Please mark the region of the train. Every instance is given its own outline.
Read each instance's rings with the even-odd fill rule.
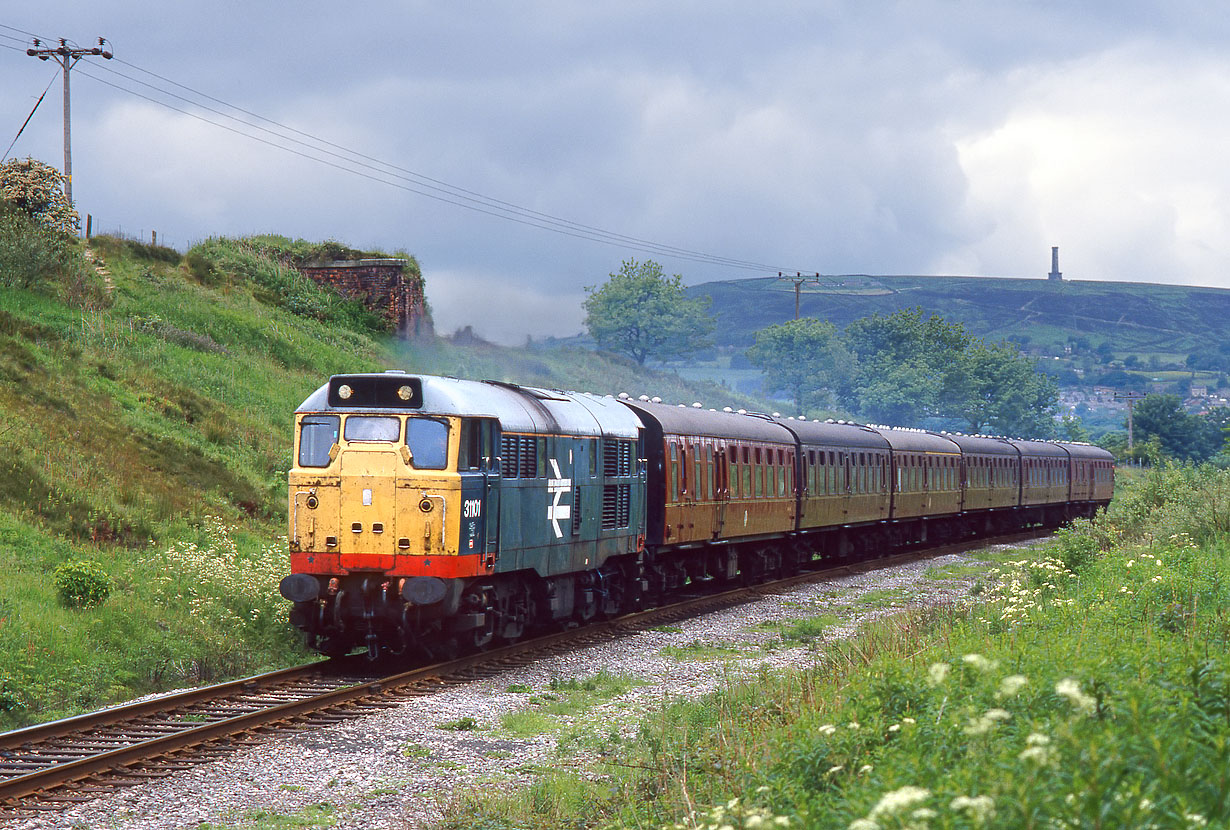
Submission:
[[[515,641],[534,629],[579,624],[666,602],[679,592],[758,582],[798,571],[816,560],[873,558],[912,545],[935,544],[1094,517],[1111,500],[1115,471],[1111,453],[1087,444],[946,433],[661,403],[658,398],[603,395],[390,371],[333,376],[306,399],[294,414],[294,466],[289,472],[289,573],[280,583],[280,594],[291,603],[290,619],[312,649],[331,656],[366,649],[368,656],[416,654],[431,657]]]

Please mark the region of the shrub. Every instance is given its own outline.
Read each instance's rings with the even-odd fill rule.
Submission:
[[[0,669],[0,712],[11,712],[24,707],[24,704],[18,694],[15,683],[11,677],[2,669]]]
[[[109,596],[112,586],[110,577],[97,563],[86,561],[77,561],[63,564],[56,568],[53,574],[57,594],[62,605],[72,608],[77,607],[86,608],[101,604]]]

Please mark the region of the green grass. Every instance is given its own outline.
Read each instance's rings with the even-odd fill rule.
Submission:
[[[100,236],[91,243],[111,274],[114,290],[83,301],[80,291],[4,289],[0,294],[0,554],[9,565],[0,589],[0,729],[77,712],[151,692],[251,673],[309,658],[285,621],[289,609],[276,593],[276,581],[285,573],[286,471],[290,468],[293,409],[331,374],[391,368],[609,393],[650,391],[671,400],[764,409],[761,403],[664,372],[646,372],[631,361],[574,348],[459,346],[441,339],[410,343],[393,339],[362,308],[306,284],[281,263],[346,253],[340,245],[262,237],[246,240],[209,239],[181,258],[172,250]],[[98,563],[113,583],[112,595],[97,608],[60,609],[51,586],[56,566],[76,560]]]
[[[680,661],[712,661],[731,660],[744,656],[749,650],[745,648],[739,648],[695,641],[681,646],[668,645],[661,648],[660,652],[663,656]]]
[[[852,828],[1222,827],[1230,817],[1230,580],[1230,472],[1169,466],[1141,475],[1126,489],[1112,516],[1095,525],[1082,521],[1047,544],[990,571],[983,603],[964,609],[913,610],[868,624],[854,639],[828,644],[808,671],[764,672],[753,682],[731,681],[701,701],[669,701],[643,721],[637,741],[613,745],[609,763],[538,780],[531,788],[510,795],[476,794],[455,801],[443,826],[774,827]]]

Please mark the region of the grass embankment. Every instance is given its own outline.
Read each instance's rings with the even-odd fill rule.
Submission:
[[[765,675],[754,683],[732,683],[704,700],[666,703],[600,770],[547,775],[527,791],[504,797],[468,798],[453,807],[448,827],[652,827],[981,828],[1175,827],[1226,826],[1230,805],[1230,472],[1167,467],[1152,470],[1124,490],[1108,519],[1064,531],[1035,558],[999,570],[972,607],[909,613],[870,625],[857,637],[822,650],[810,671]]]
[[[207,240],[182,257],[173,250],[102,237],[91,244],[108,277],[80,261],[71,281],[17,282],[0,272],[0,555],[6,567],[0,586],[0,730],[153,691],[247,673],[306,658],[285,622],[288,609],[275,590],[285,564],[286,472],[291,462],[291,418],[294,408],[331,374],[392,368],[589,390],[657,394],[668,400],[757,407],[747,399],[717,401],[719,391],[640,369],[631,362],[580,350],[517,349],[394,340],[363,307],[320,289],[289,266],[307,259],[356,254],[333,243],[316,245],[269,236],[248,240]],[[101,566],[112,589],[103,603],[92,607],[66,607],[58,600],[54,574],[66,562],[85,560]]]

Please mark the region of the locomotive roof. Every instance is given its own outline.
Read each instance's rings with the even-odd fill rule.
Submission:
[[[794,444],[794,438],[788,430],[768,416],[711,410],[707,409],[625,399],[621,399],[620,403],[656,421],[666,433],[718,437]]]
[[[641,424],[633,413],[614,399],[583,393],[541,389],[494,381],[473,381],[454,378],[391,371],[385,373],[337,375],[310,395],[298,408],[297,412],[329,412],[363,414],[402,414],[445,415],[496,418],[504,431],[636,438]],[[409,401],[403,403],[391,392],[404,382],[421,390],[412,393]],[[342,385],[349,385],[356,391],[348,402],[341,402],[334,393]]]
[[[890,447],[889,443],[880,432],[870,427],[849,423],[844,424],[816,421],[807,421],[776,418],[776,421],[798,436],[803,445],[831,445],[845,447],[863,447],[882,450]]]

